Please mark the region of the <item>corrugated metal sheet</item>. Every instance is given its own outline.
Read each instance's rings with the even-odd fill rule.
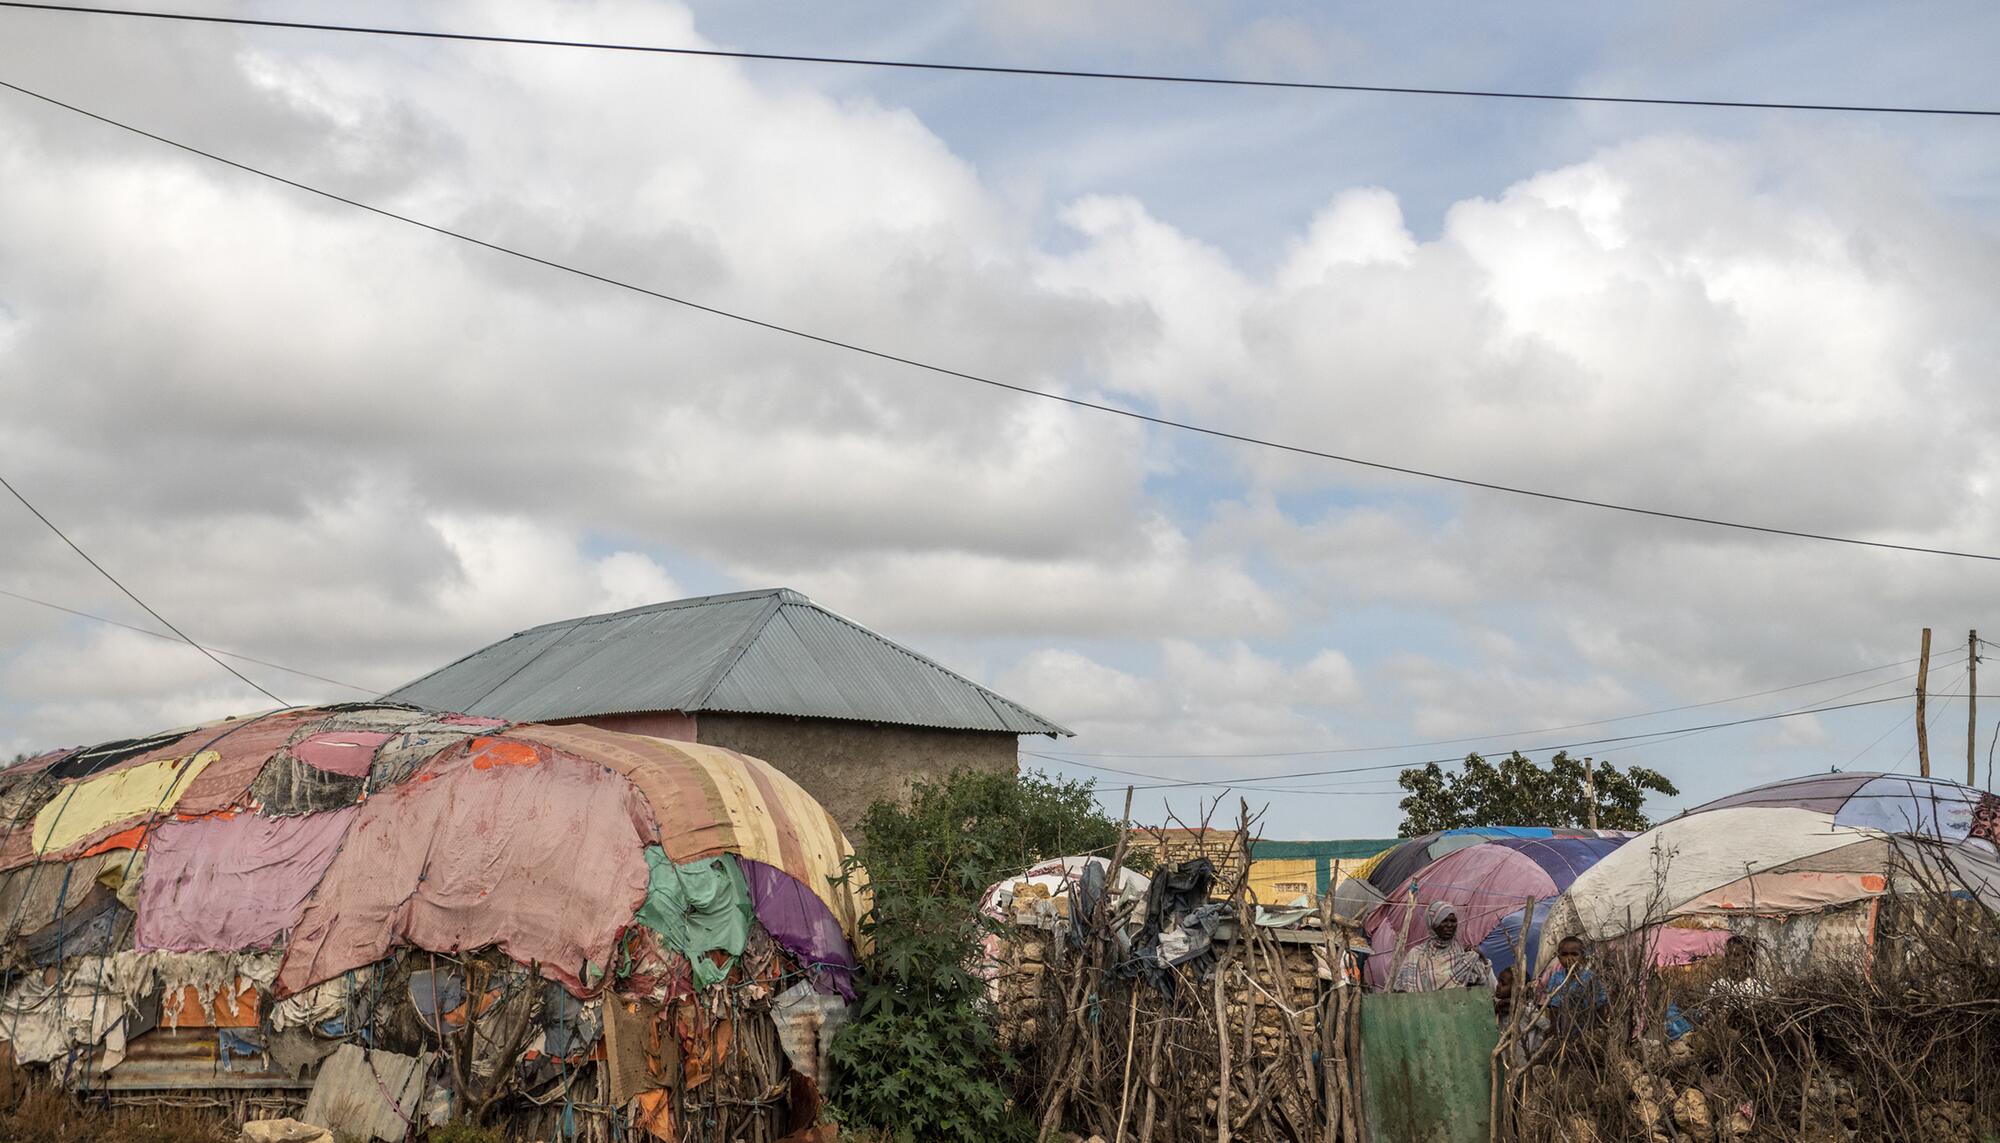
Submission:
[[[1363,1103],[1369,1137],[1377,1143],[1484,1143],[1488,1138],[1491,1055],[1498,1036],[1489,988],[1458,988],[1426,993],[1377,993],[1363,996],[1361,1016]]]
[[[544,625],[491,645],[383,697],[420,706],[527,721],[649,711],[760,713],[859,720],[909,725],[1022,733],[1067,734],[1066,729],[787,588],[697,598]]]
[[[207,1089],[304,1090],[312,1087],[312,1080],[298,1080],[255,1059],[233,1058],[225,1069],[214,1029],[189,1027],[175,1029],[162,1027],[130,1039],[123,1061],[102,1077],[93,1076],[88,1085],[91,1090],[117,1092],[150,1091],[191,1091]]]

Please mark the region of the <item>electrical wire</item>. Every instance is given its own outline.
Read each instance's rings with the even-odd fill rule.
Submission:
[[[1924,725],[1925,737],[1927,739],[1952,701],[1952,697],[1946,696]],[[1916,750],[1917,743],[1913,737],[1911,744],[1899,758],[1896,764],[1890,768],[1889,773],[1897,773]],[[1969,672],[1961,672],[1950,685],[1955,686],[1964,681]]]
[[[174,642],[183,641],[171,635],[1,588],[0,595],[158,639]],[[235,652],[210,647],[215,654],[270,668],[305,678],[338,686],[371,696],[383,693],[377,688],[365,687]]]
[[[134,602],[186,644],[197,650],[214,663],[267,698],[283,706],[288,704],[281,698],[225,662],[206,647],[192,639],[121,582],[78,545],[4,477],[0,475],[0,484],[81,558]]]
[[[1458,738],[1387,745],[1307,749],[1262,752],[1126,753],[1098,752],[1060,752],[1063,758],[1171,759],[1196,758],[1237,759],[1295,757],[1379,752],[1425,748],[1491,740],[1495,738],[1535,735],[1634,720],[1744,701],[1881,671],[1917,661],[1915,656],[1907,659],[1790,685],[1719,699],[1621,716],[1532,729],[1501,732]]]
[[[1786,718],[1825,713],[1906,700],[1908,695],[1892,695],[1879,698],[1801,709],[1689,727],[1520,749],[1515,750],[1523,755],[1575,749],[1580,747],[1767,722]],[[1274,775],[1248,775],[1239,781],[1169,780],[1132,787],[1137,790],[1227,787],[1233,789],[1256,788],[1246,784],[1416,768],[1433,763],[1444,765],[1459,762],[1459,758],[1434,758],[1420,761],[1408,761]],[[1315,793],[1311,787],[1275,787],[1274,792],[1295,793]],[[1111,769],[1044,755],[1035,756],[1094,769]],[[1161,775],[1142,774],[1134,771],[1113,771],[1141,777],[1165,778]]]
[[[1851,104],[1609,95],[1397,85],[1380,85],[1023,66],[1011,66],[641,44],[240,17],[31,2],[27,0],[0,0],[0,8],[259,28],[324,32],[495,45],[549,47],[672,56],[1002,76],[1337,93],[1406,95],[1518,101],[1761,110],[1966,117],[2000,117],[2000,110],[1933,106]]]
[[[763,330],[959,380],[1150,425],[1269,450],[1486,491],[1681,523],[1842,545],[2000,563],[2000,555],[1845,536],[1721,519],[1527,488],[1331,452],[1177,420],[975,374],[706,304],[542,257],[301,182],[138,127],[1,79],[1,88],[182,151],[282,185],[522,261]]]
[[[1193,757],[1213,759],[1243,759],[1267,757],[1288,757],[1297,755],[1270,755],[1259,753],[1187,755],[1076,755],[1045,752],[1023,751],[1037,758],[1128,776],[1159,780],[1165,780],[1167,776],[1159,773],[1121,768],[1081,761],[1085,757],[1158,757],[1162,758]],[[1690,728],[1678,727],[1626,736],[1634,742],[1631,746],[1619,747],[1602,752],[1606,755],[1677,740],[1731,725],[1736,723],[1716,723]],[[1786,709],[1768,717],[1789,716],[1805,712],[1806,707],[1837,702],[1855,695],[1912,679],[1916,673],[1912,672],[1895,678],[1883,680],[1822,698],[1817,698],[1800,706]],[[1590,725],[1598,723],[1580,723],[1565,727],[1550,728],[1540,731],[1501,732],[1468,738],[1377,748],[1382,751],[1387,751],[1457,743],[1482,742]],[[1831,681],[1903,664],[1895,663],[1876,668],[1849,673],[1760,693],[1770,694]],[[1568,746],[1522,749],[1523,754],[1550,752],[1569,748]],[[1251,774],[1249,781],[1265,781],[1273,779]],[[1442,764],[1459,760],[1454,759],[1434,759]],[[1398,765],[1425,765],[1423,761]],[[1697,707],[1716,704],[1692,704]],[[1628,718],[1640,718],[1646,715],[1635,715]],[[1640,741],[1650,737],[1656,741]],[[1717,700],[1723,702],[1738,700]],[[1758,696],[1740,696],[1745,698]]]

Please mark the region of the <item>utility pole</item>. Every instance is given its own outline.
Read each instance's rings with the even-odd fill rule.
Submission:
[[[1977,684],[1978,640],[1976,628],[1968,633],[1968,721],[1967,744],[1967,772],[1966,785],[1976,786],[1975,751],[1977,728]]]
[[[1915,715],[1917,742],[1921,776],[1928,778],[1931,772],[1928,752],[1926,714],[1926,692],[1931,640],[1931,629],[1927,627],[1922,630],[1920,663],[1916,686],[1916,704]]]
[[[1588,828],[1594,830],[1598,829],[1598,802],[1594,778],[1594,760],[1587,756],[1584,761],[1586,773],[1587,806]]]

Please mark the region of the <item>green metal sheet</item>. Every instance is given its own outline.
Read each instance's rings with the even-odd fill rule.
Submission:
[[[1488,1137],[1492,1053],[1498,1038],[1491,991],[1483,988],[1458,988],[1435,992],[1368,994],[1362,999],[1361,1024],[1363,1107],[1372,1143],[1483,1143]]]
[[[1251,842],[1252,860],[1281,859],[1336,858],[1344,860],[1366,859],[1398,844],[1400,839],[1351,839],[1308,841],[1279,841],[1258,839]]]

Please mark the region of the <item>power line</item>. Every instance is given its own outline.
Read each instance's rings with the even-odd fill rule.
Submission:
[[[1308,749],[1261,752],[1130,753],[1094,752],[1062,752],[1062,758],[1178,759],[1210,758],[1237,759],[1295,757],[1379,752],[1451,745],[1509,737],[1535,735],[1639,719],[1744,701],[1881,671],[1917,661],[1914,657],[1800,683],[1724,698],[1628,715],[1541,728],[1500,732],[1450,739],[1385,745]]]
[[[925,61],[688,47],[266,19],[0,0],[0,8],[139,18],[190,23],[353,34],[482,44],[567,48],[657,55],[1003,76],[1337,93],[1407,95],[1518,101],[1761,110],[1970,117],[2000,117],[2000,110],[1908,105],[1879,105],[1600,95],[1509,90],[1359,84]]]
[[[1880,698],[1776,713],[1697,726],[1520,749],[1516,751],[1524,754],[1541,753],[1697,731],[1718,729],[1849,709],[1903,700],[1909,696],[1893,695]],[[1433,763],[1443,765],[1461,761],[1456,758],[1437,758],[1415,762],[1402,762],[1271,775],[1249,775],[1246,780],[1252,782],[1268,782],[1379,771],[1408,769]],[[1241,783],[1190,780],[1186,781],[1166,781],[1134,789],[1162,789],[1196,787],[1237,786]]]
[[[225,671],[281,706],[287,705],[285,701],[223,661],[208,649],[193,640],[128,588],[72,540],[3,476],[0,476],[0,484],[80,557],[134,602],[181,640],[197,650]]]
[[[0,595],[155,638],[172,642],[181,642],[175,636],[0,588]],[[381,694],[381,689],[361,686],[235,652],[209,647],[215,654],[267,667],[301,677],[331,684],[373,696]]]
[[[1155,426],[1256,447],[1444,483],[1589,508],[1739,531],[1846,545],[2000,563],[2000,554],[1981,553],[1843,536],[1727,520],[1525,488],[1356,457],[1185,422],[975,374],[727,310],[551,260],[329,191],[152,132],[0,79],[0,87],[182,151],[335,202],[536,265],[771,332],[948,377]]]

